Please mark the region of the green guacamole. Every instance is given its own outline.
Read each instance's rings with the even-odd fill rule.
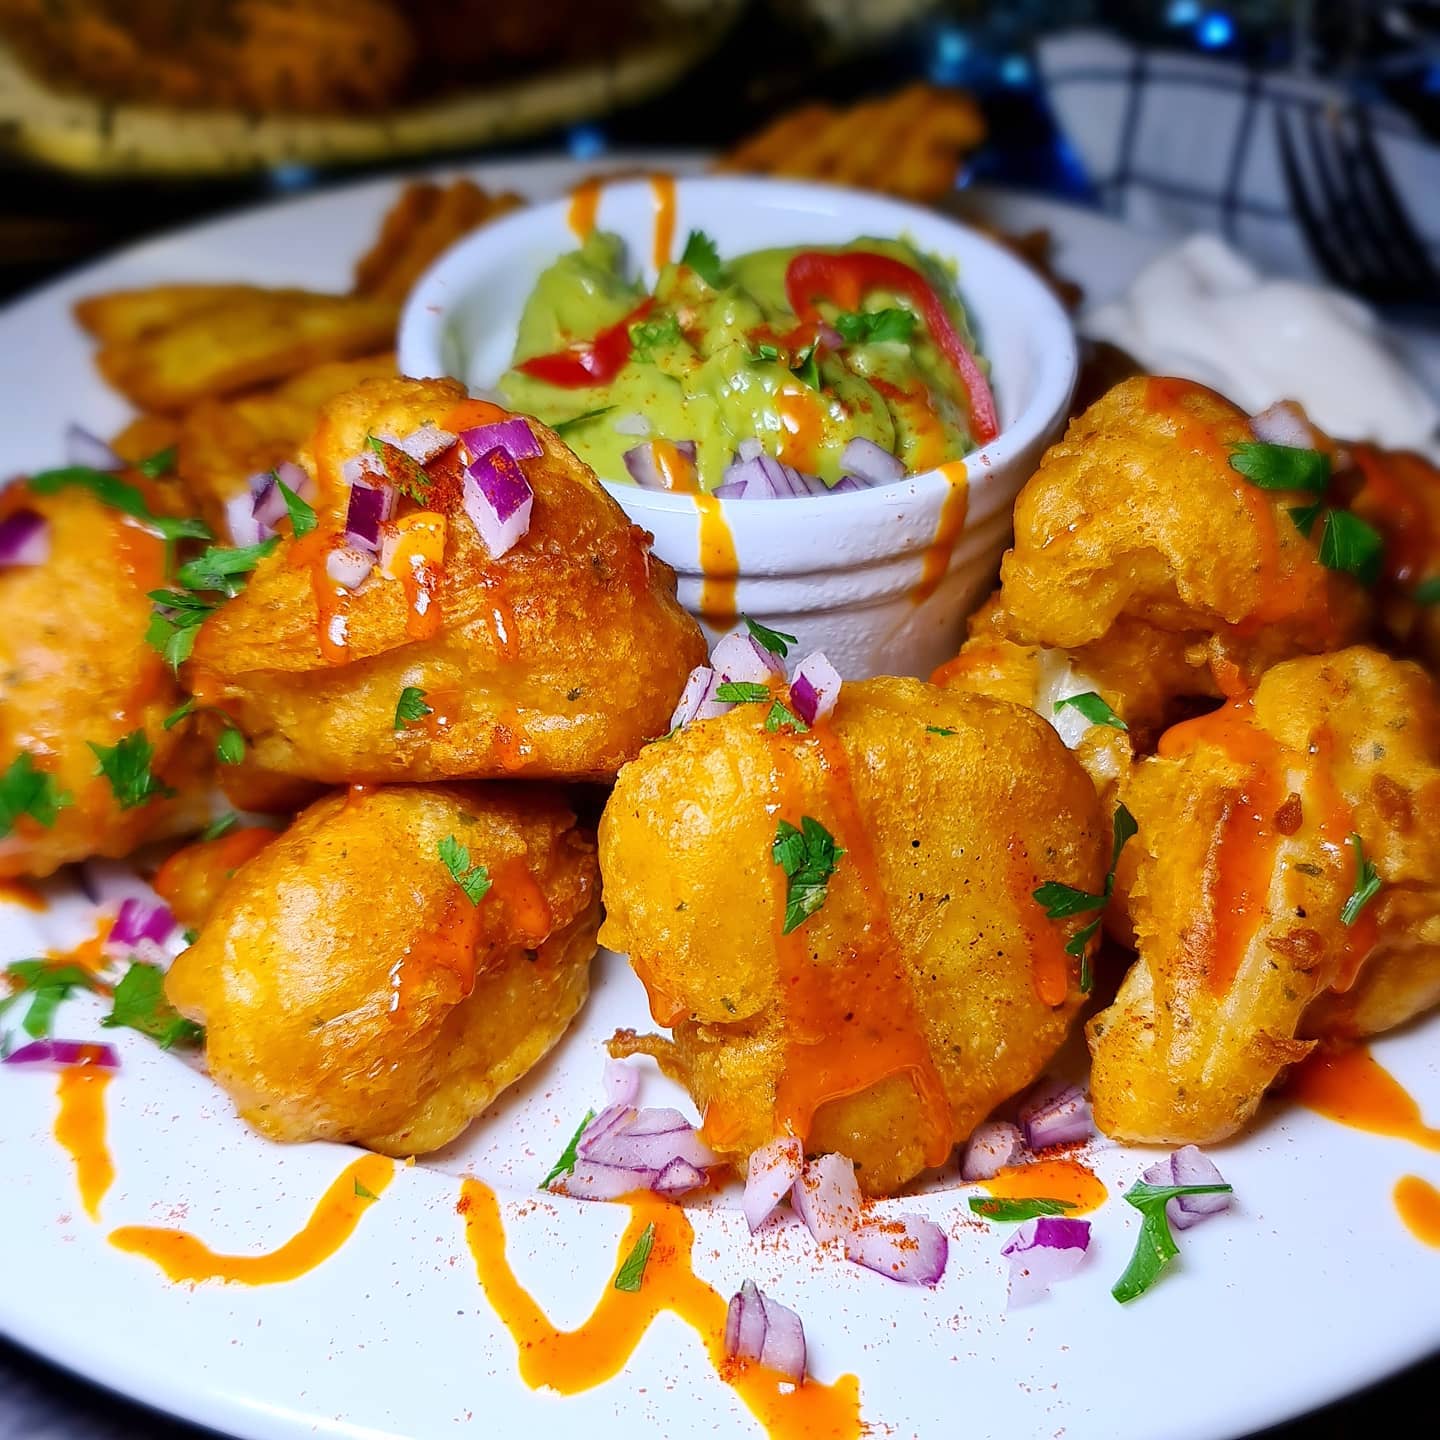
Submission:
[[[650,441],[695,442],[699,486],[708,491],[720,484],[742,441],[757,439],[768,453],[832,486],[842,476],[841,453],[855,436],[872,440],[914,472],[960,458],[975,447],[966,388],[909,295],[868,288],[853,311],[817,296],[818,317],[801,324],[786,297],[786,267],[801,250],[833,255],[862,254],[887,256],[916,270],[939,299],[956,332],[973,354],[974,348],[952,276],[938,261],[900,240],[858,239],[848,245],[763,250],[728,259],[667,264],[650,295],[628,275],[623,242],[613,234],[598,231],[543,272],[523,311],[512,366],[499,383],[508,405],[561,428],[567,443],[605,479],[625,480],[625,451]],[[561,365],[590,344],[625,356],[608,378],[572,386],[516,368],[557,356]]]

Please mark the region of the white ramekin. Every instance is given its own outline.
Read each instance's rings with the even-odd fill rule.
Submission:
[[[990,371],[1002,423],[999,436],[963,462],[968,494],[964,527],[947,556],[937,544],[953,480],[933,471],[865,492],[770,501],[727,500],[719,502],[739,560],[735,609],[798,636],[802,650],[821,648],[843,674],[856,678],[878,673],[925,674],[956,651],[966,616],[990,588],[1009,535],[1013,499],[1064,421],[1076,377],[1077,355],[1071,323],[1047,287],[1030,269],[985,235],[934,212],[872,194],[823,185],[758,178],[681,178],[674,182],[674,254],[691,228],[706,231],[723,256],[771,246],[844,243],[860,237],[900,237],[956,266],[960,291]],[[577,244],[567,199],[512,212],[457,243],[421,278],[404,307],[398,341],[400,371],[418,377],[454,375],[476,391],[492,386],[510,362],[521,311],[542,269]],[[678,571],[680,600],[697,616],[701,609],[700,517],[693,496],[645,490],[601,476],[628,514],[655,536],[655,551]],[[638,270],[651,282],[659,189],[649,180],[606,183],[599,200],[598,225],[621,235]],[[927,560],[945,563],[939,583],[922,588]]]

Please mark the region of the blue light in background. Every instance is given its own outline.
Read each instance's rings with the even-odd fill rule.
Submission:
[[[1422,82],[1422,89],[1424,93],[1432,95],[1440,95],[1440,65],[1429,65],[1426,70]]]
[[[1200,19],[1201,11],[1199,0],[1172,0],[1165,12],[1166,23],[1175,26],[1188,26]]]
[[[999,67],[999,77],[1004,84],[1014,86],[1023,86],[1029,83],[1032,73],[1030,62],[1023,55],[1009,55],[1002,60]]]
[[[1212,11],[1205,15],[1197,26],[1196,37],[1202,48],[1217,49],[1227,47],[1235,38],[1235,28],[1232,19],[1222,12]]]
[[[583,124],[572,127],[567,137],[567,148],[571,156],[577,160],[587,160],[596,158],[606,151],[608,143],[604,132],[599,126],[591,124]]]
[[[935,33],[933,51],[930,57],[928,67],[929,78],[936,84],[954,84],[962,79],[971,53],[971,40],[966,32],[954,26],[942,25]]]
[[[316,175],[315,169],[307,165],[295,163],[284,163],[271,168],[268,178],[270,185],[278,191],[287,192],[306,188],[312,184]]]

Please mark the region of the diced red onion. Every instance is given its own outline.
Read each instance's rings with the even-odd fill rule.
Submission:
[[[705,1185],[708,1180],[706,1173],[686,1160],[677,1156],[669,1162],[658,1172],[652,1187],[655,1193],[663,1195],[674,1195],[683,1194]]]
[[[481,456],[496,448],[503,450],[513,460],[537,458],[543,454],[543,448],[526,421],[518,416],[506,420],[464,430],[459,437],[471,456]]]
[[[721,677],[710,666],[697,666],[692,671],[669,723],[671,729],[688,724],[692,721],[711,718],[728,712],[734,705],[715,699],[715,692],[721,682]]]
[[[840,464],[841,470],[865,484],[877,486],[891,484],[903,478],[906,472],[903,462],[876,442],[865,437],[857,436],[849,441],[841,453]]]
[[[821,320],[817,324],[815,330],[815,341],[831,350],[838,350],[844,347],[845,343],[844,338],[839,331],[825,321]]]
[[[162,946],[176,927],[174,917],[168,906],[161,903],[150,904],[140,898],[128,897],[122,903],[107,940],[107,949],[113,946],[117,948],[130,947],[146,940]]]
[[[327,576],[337,584],[348,590],[356,589],[369,575],[376,564],[374,552],[352,545],[346,545],[330,550],[326,557],[325,567]]]
[[[396,491],[389,484],[371,485],[358,478],[350,487],[345,526],[347,543],[373,551],[378,549],[381,524],[392,517],[396,502]]]
[[[719,499],[737,499],[745,496],[749,483],[743,479],[731,481],[726,481],[715,487],[713,494]]]
[[[1076,1272],[1083,1262],[1090,1243],[1090,1222],[1079,1218],[1042,1216],[1024,1222],[1002,1249],[1002,1255],[1010,1261],[1009,1304],[1013,1308],[1031,1303],[1043,1297],[1053,1283],[1068,1278]]]
[[[763,647],[750,633],[738,631],[725,636],[716,646],[711,656],[711,666],[720,677],[722,682],[767,684],[777,678],[783,679],[785,672],[782,658]]]
[[[50,538],[48,521],[37,512],[21,509],[0,522],[0,567],[36,566],[42,564],[50,557]]]
[[[725,471],[716,493],[726,492],[723,498],[768,499],[801,497],[828,493],[828,487],[817,477],[806,474],[784,464],[761,449],[756,453],[746,456],[747,445],[743,441],[737,458]],[[743,490],[734,488],[743,485]]]
[[[518,463],[503,449],[496,447],[478,457],[469,467],[464,476],[462,495],[464,508],[493,558],[504,556],[527,532],[531,521],[534,499],[533,491]]]
[[[643,1189],[671,1195],[689,1191],[707,1182],[706,1169],[719,1163],[718,1158],[700,1138],[698,1130],[677,1111],[666,1109],[637,1109],[625,1104],[611,1104],[589,1123],[579,1141],[575,1172],[557,1182],[569,1194],[588,1199],[611,1199]]]
[[[3,1064],[21,1067],[63,1068],[80,1065],[88,1065],[103,1069],[115,1070],[119,1068],[120,1062],[117,1051],[107,1043],[74,1041],[61,1039],[37,1039],[22,1046],[4,1058]]]
[[[639,1072],[625,1060],[611,1058],[606,1061],[603,1080],[607,1106],[631,1106],[639,1094]]]
[[[443,430],[432,422],[428,422],[403,438],[393,440],[386,436],[378,437],[385,440],[420,465],[424,465],[455,444],[457,437],[454,433]],[[476,453],[473,447],[471,453]],[[523,421],[516,422],[523,425]]]
[[[127,898],[134,897],[152,905],[158,905],[162,903],[154,890],[129,866],[116,860],[92,859],[82,863],[78,870],[78,879],[82,890],[92,903],[103,908],[115,907],[116,912]]]
[[[814,1238],[822,1244],[838,1241],[859,1228],[863,1220],[862,1200],[852,1161],[841,1155],[831,1152],[805,1164],[791,1192],[791,1203]]]
[[[1020,1107],[1018,1118],[1028,1146],[1034,1151],[1053,1146],[1083,1142],[1093,1135],[1094,1129],[1090,1103],[1078,1086],[1054,1079],[1046,1079],[1036,1086]]]
[[[116,471],[124,468],[125,461],[112,447],[92,432],[73,422],[67,426],[65,438],[65,457],[68,465],[107,471]]]
[[[830,490],[830,494],[861,491],[870,488],[853,475],[847,474],[842,476]]]
[[[799,1139],[792,1136],[776,1137],[750,1154],[742,1203],[742,1211],[750,1231],[754,1233],[785,1196],[789,1194],[804,1168],[803,1148]]]
[[[647,417],[637,412],[632,412],[614,420],[611,427],[614,433],[627,436],[644,437],[651,435],[651,424]]]
[[[812,725],[833,712],[842,687],[842,678],[821,651],[815,651],[800,661],[790,683],[790,696],[796,712],[807,724]]]
[[[388,483],[388,474],[383,460],[374,451],[367,449],[348,459],[342,465],[341,476],[343,483],[349,488],[358,483]]]
[[[1217,1185],[1226,1183],[1221,1173],[1211,1160],[1196,1146],[1188,1144],[1144,1171],[1143,1177],[1148,1183],[1159,1186],[1186,1185]],[[1233,1197],[1228,1191],[1205,1194],[1178,1196],[1166,1203],[1166,1216],[1175,1228],[1184,1230],[1229,1207]]]
[[[1008,1122],[990,1121],[981,1125],[973,1132],[965,1151],[960,1170],[961,1179],[968,1182],[990,1179],[1023,1152],[1024,1140],[1018,1127]]]
[[[226,527],[232,543],[238,546],[249,546],[257,543],[266,536],[254,515],[254,495],[249,489],[230,498],[225,505]]]
[[[753,1362],[788,1378],[798,1385],[804,1382],[807,1360],[803,1325],[798,1314],[768,1297],[748,1278],[729,1302],[724,1339],[726,1358]]]
[[[653,443],[645,443],[626,450],[622,457],[632,479],[639,487],[667,491],[670,487],[662,470],[657,461]],[[693,464],[697,457],[697,448],[694,440],[672,442],[677,452]]]
[[[870,1218],[844,1237],[845,1253],[848,1259],[900,1283],[933,1286],[942,1278],[948,1259],[948,1237],[939,1224],[913,1213],[892,1216]]]
[[[1252,417],[1251,428],[1256,439],[1264,443],[1300,449],[1317,450],[1321,448],[1321,435],[1308,419],[1302,407],[1293,401],[1281,400]]]
[[[553,1187],[574,1198],[599,1201],[610,1201],[644,1190],[652,1189],[656,1176],[655,1172],[608,1165],[581,1157],[569,1175],[560,1177]]]
[[[293,461],[283,461],[275,468],[275,475],[297,494],[305,497],[312,488],[309,473],[300,465]]]
[[[277,482],[276,471],[265,472],[254,494],[252,512],[257,523],[269,533],[273,533],[275,529],[288,513],[288,507]]]

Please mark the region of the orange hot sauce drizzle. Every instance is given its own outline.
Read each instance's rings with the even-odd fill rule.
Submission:
[[[1018,1166],[1008,1166],[980,1184],[995,1198],[1012,1199],[1048,1198],[1066,1202],[1071,1208],[1068,1213],[1086,1213],[1097,1209],[1108,1199],[1107,1187],[1086,1165],[1068,1158],[1042,1159]]]
[[[91,1220],[99,1221],[101,1203],[116,1174],[106,1139],[105,1092],[113,1073],[83,1060],[61,1071],[57,1086],[59,1109],[54,1128],[55,1138],[73,1159],[82,1204]]]
[[[666,174],[655,174],[650,180],[654,201],[655,212],[653,250],[653,261],[657,270],[663,267],[671,258],[675,225],[676,187],[674,176]]]
[[[1411,584],[1423,575],[1434,549],[1428,512],[1420,493],[1433,482],[1430,465],[1417,456],[1401,452],[1383,453],[1368,445],[1358,444],[1351,447],[1351,454],[1365,481],[1355,501],[1357,513],[1380,524],[1386,537],[1385,574],[1401,584]]]
[[[395,1162],[386,1156],[366,1155],[345,1168],[321,1198],[307,1223],[294,1237],[274,1251],[254,1256],[231,1256],[217,1253],[188,1232],[159,1227],[129,1226],[116,1229],[109,1238],[112,1245],[127,1253],[137,1254],[156,1263],[172,1281],[196,1283],[210,1279],[254,1285],[281,1283],[305,1275],[335,1254],[353,1232],[373,1201],[356,1192],[358,1186],[378,1198],[393,1179]]]
[[[1253,696],[1234,699],[1215,711],[1172,727],[1162,735],[1157,748],[1161,757],[1176,758],[1202,743],[1215,744],[1237,763],[1248,765],[1248,773],[1228,800],[1206,860],[1205,883],[1200,888],[1202,903],[1208,896],[1208,912],[1201,927],[1208,950],[1207,981],[1213,995],[1224,995],[1235,979],[1243,957],[1263,920],[1280,838],[1272,817],[1283,801],[1280,746],[1253,723]]]
[[[933,595],[948,571],[955,546],[964,529],[968,507],[968,484],[964,461],[956,461],[939,467],[939,473],[946,481],[949,488],[943,501],[934,536],[924,555],[921,576],[911,595],[912,604],[921,605]]]
[[[574,234],[583,242],[595,228],[603,182],[600,176],[591,176],[582,181],[572,192],[567,217],[567,223]]]
[[[1420,1177],[1408,1174],[1396,1183],[1393,1194],[1394,1202],[1402,1221],[1414,1236],[1429,1246],[1440,1248],[1440,1190]]]
[[[858,1378],[847,1374],[829,1386],[811,1379],[793,1388],[784,1377],[751,1363],[726,1358],[723,1340],[728,1305],[715,1289],[695,1275],[692,1267],[693,1227],[682,1208],[653,1196],[637,1196],[629,1202],[631,1217],[617,1249],[616,1273],[648,1224],[654,1226],[654,1242],[639,1291],[619,1291],[610,1281],[588,1319],[572,1331],[558,1329],[517,1278],[508,1261],[502,1218],[494,1192],[479,1180],[467,1179],[462,1185],[459,1209],[464,1218],[467,1241],[485,1297],[515,1342],[520,1378],[532,1388],[547,1387],[565,1396],[592,1389],[619,1374],[657,1316],[668,1310],[698,1332],[717,1375],[734,1389],[773,1440],[857,1440],[862,1433]]]
[[[858,1094],[893,1075],[909,1076],[928,1123],[926,1165],[942,1164],[953,1145],[952,1117],[946,1095],[917,1015],[893,930],[879,867],[856,801],[846,752],[832,725],[822,720],[794,748],[818,748],[820,765],[828,779],[827,798],[834,816],[836,844],[843,850],[835,880],[856,886],[863,897],[869,916],[840,967],[814,964],[803,925],[783,934],[787,879],[780,866],[772,866],[776,897],[774,941],[779,962],[788,1042],[784,1068],[776,1090],[776,1120],[780,1127],[806,1140],[817,1111],[828,1102]],[[796,783],[794,754],[778,732],[775,753],[779,803],[775,815],[798,827],[807,808],[804,793]]]
[[[1058,925],[1046,915],[1033,893],[1041,881],[1032,868],[1026,847],[1017,834],[1007,842],[1007,883],[1012,900],[1025,920],[1025,930],[1031,956],[1031,976],[1033,992],[1044,1005],[1057,1006],[1064,1002],[1068,993],[1071,959],[1066,952]]]
[[[781,426],[777,456],[781,462],[807,473],[815,471],[822,430],[822,415],[821,402],[809,387],[787,384],[775,396],[775,407]]]
[[[1417,1103],[1394,1077],[1376,1061],[1367,1046],[1336,1050],[1319,1047],[1290,1074],[1285,1093],[1310,1109],[1348,1127],[1411,1142],[1427,1149],[1440,1151],[1440,1130],[1426,1125]]]
[[[48,903],[45,897],[32,882],[19,878],[0,879],[0,904],[8,904],[18,906],[36,912],[45,912],[48,908]]]
[[[1231,466],[1229,453],[1220,445],[1210,428],[1190,415],[1181,402],[1185,395],[1201,388],[1192,382],[1154,376],[1147,381],[1146,402],[1151,411],[1169,419],[1175,427],[1177,441],[1196,453],[1208,456],[1227,479],[1252,520],[1260,552],[1258,579],[1260,594],[1255,610],[1245,620],[1251,625],[1271,622],[1293,612],[1305,597],[1286,592],[1300,587],[1286,587],[1282,572],[1277,524],[1273,505],[1264,491],[1253,485]]]
[[[737,616],[736,594],[739,565],[733,534],[723,512],[722,501],[712,494],[702,493],[694,496],[699,516],[699,550],[703,577],[700,602],[701,618],[719,630],[734,625]]]

